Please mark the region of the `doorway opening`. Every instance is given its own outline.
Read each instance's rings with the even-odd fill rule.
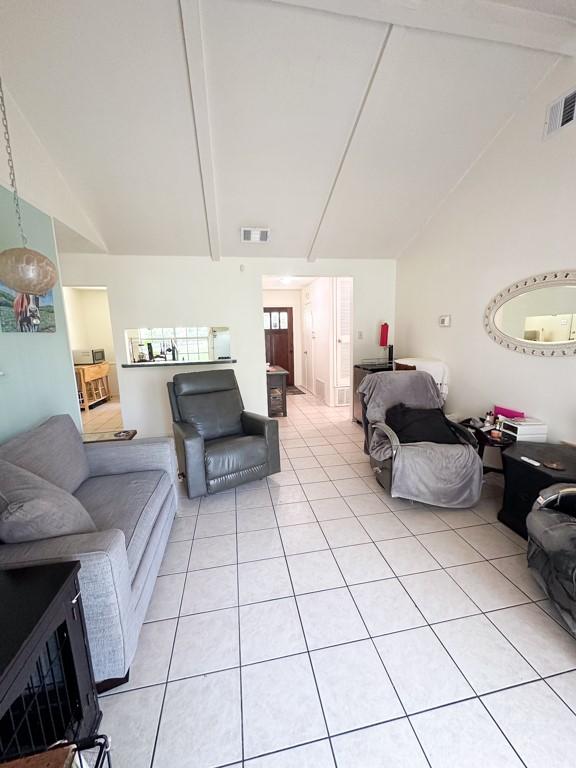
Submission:
[[[286,372],[288,403],[291,395],[304,394],[317,406],[339,408],[339,416],[344,417],[350,410],[352,397],[353,281],[352,277],[332,277],[264,276],[262,304],[266,362],[270,380],[270,371],[277,374],[279,369]]]
[[[296,389],[294,379],[294,345],[293,322],[293,307],[264,307],[264,320],[266,355],[266,362],[274,366],[279,366],[288,371],[287,386]]]
[[[73,358],[75,380],[84,433],[116,432],[123,429],[123,423],[120,400],[108,296],[108,290],[103,287],[62,287],[69,339]]]

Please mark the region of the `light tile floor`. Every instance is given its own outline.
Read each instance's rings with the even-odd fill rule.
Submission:
[[[115,767],[266,768],[435,768],[490,767],[566,768],[573,765],[576,748],[576,641],[564,630],[526,567],[525,542],[495,520],[502,499],[498,477],[488,476],[480,503],[472,510],[444,510],[390,498],[377,484],[362,449],[362,432],[342,410],[324,407],[309,396],[289,397],[289,417],[281,420],[282,472],[265,480],[207,498],[190,500],[183,496],[127,686],[101,698],[104,732],[111,734]]]
[[[116,398],[112,398],[108,401],[94,406],[86,411],[81,411],[84,432],[89,433],[109,431],[118,431],[123,429],[122,415],[119,400]]]

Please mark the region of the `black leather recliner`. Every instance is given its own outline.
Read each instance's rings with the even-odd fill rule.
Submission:
[[[556,607],[571,633],[576,636],[576,487],[572,484],[557,484],[542,490],[526,520],[528,536],[528,565],[540,585]]]
[[[178,374],[167,384],[173,418],[173,426],[179,469],[186,479],[188,496],[192,498],[232,488],[244,483],[263,478],[280,470],[278,424],[275,420],[245,411],[234,371],[226,368],[222,370]]]

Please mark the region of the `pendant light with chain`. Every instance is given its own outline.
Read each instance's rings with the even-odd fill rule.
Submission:
[[[0,282],[18,293],[37,295],[42,295],[48,292],[55,284],[57,280],[57,272],[54,263],[47,257],[41,253],[27,247],[27,239],[23,227],[20,200],[18,193],[12,151],[10,140],[4,94],[0,77],[0,116],[2,124],[8,164],[10,184],[12,190],[15,215],[22,246],[10,248],[0,252]]]

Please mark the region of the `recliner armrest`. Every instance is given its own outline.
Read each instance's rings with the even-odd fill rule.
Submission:
[[[246,435],[258,435],[264,437],[266,441],[268,449],[268,459],[269,471],[271,474],[280,471],[279,436],[278,423],[276,420],[254,413],[243,411],[241,415],[242,427]]]
[[[378,429],[380,432],[384,433],[390,442],[392,454],[393,459],[401,444],[398,436],[395,431],[384,422],[376,422],[371,424],[372,430]]]
[[[184,474],[186,478],[187,489],[189,498],[205,495],[207,492],[205,470],[204,438],[193,425],[185,422],[173,422],[173,429],[175,440],[177,458],[180,472]]]
[[[455,432],[461,443],[465,443],[470,444],[476,451],[478,448],[478,441],[474,434],[465,426],[455,421],[449,420],[451,429]]]

